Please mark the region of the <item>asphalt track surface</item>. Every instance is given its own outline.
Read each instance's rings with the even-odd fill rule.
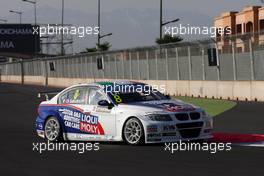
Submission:
[[[164,151],[164,145],[151,145],[135,147],[130,146],[120,143],[108,143],[100,144],[100,150],[81,154],[69,151],[51,152],[46,152],[42,154],[32,150],[33,147],[32,142],[43,142],[43,140],[36,136],[34,128],[34,122],[37,115],[37,107],[40,101],[37,97],[37,92],[41,91],[52,90],[51,88],[36,86],[25,86],[0,83],[0,117],[1,121],[0,134],[1,143],[0,148],[0,176],[7,176],[17,175],[22,176],[31,176],[84,175],[90,176],[101,175],[113,175],[118,176],[135,175],[162,175],[197,176],[201,175],[212,176],[232,175],[247,176],[260,176],[264,175],[264,148],[260,147],[243,147],[239,146],[233,147],[231,151],[224,151],[213,154],[206,152],[177,152],[173,154]],[[249,133],[264,134],[264,103],[254,103],[238,102],[238,105],[233,109],[222,114],[215,118],[215,130],[221,132],[244,133]]]

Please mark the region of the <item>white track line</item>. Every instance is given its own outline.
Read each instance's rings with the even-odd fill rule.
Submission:
[[[247,143],[232,143],[233,146],[238,146],[253,147],[264,147],[264,141],[260,141],[262,142]]]

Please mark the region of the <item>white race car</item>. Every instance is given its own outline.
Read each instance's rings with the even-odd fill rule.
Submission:
[[[56,95],[50,100],[45,101],[40,104],[38,111],[39,115],[36,121],[36,128],[38,135],[50,141],[66,140],[75,141],[124,141],[129,144],[136,145],[146,143],[157,143],[182,141],[191,140],[203,140],[212,138],[213,121],[211,117],[202,109],[193,105],[185,103],[179,100],[172,100],[158,91],[147,85],[142,83],[126,81],[128,82],[101,82],[90,84],[81,84],[69,87]]]

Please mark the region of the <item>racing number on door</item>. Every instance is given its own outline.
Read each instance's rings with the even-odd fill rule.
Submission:
[[[122,103],[122,100],[120,96],[116,94],[113,95],[113,96],[116,102],[118,103]]]

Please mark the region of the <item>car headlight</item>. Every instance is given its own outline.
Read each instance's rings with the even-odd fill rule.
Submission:
[[[166,114],[150,114],[152,115],[147,115],[148,118],[153,121],[172,121],[172,117],[171,119],[170,115]]]
[[[208,118],[210,116],[204,111],[202,111],[202,118]]]

